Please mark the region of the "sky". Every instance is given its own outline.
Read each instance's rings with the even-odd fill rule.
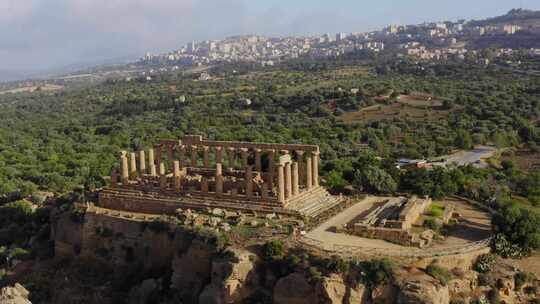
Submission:
[[[414,24],[426,21],[439,21],[490,17],[503,14],[512,8],[521,7],[540,11],[540,1],[536,0],[380,0],[375,1],[369,0],[0,0],[0,71],[10,71],[19,73],[65,67],[76,64],[93,63],[113,59],[141,57],[146,51],[159,52],[174,50],[192,40],[220,39],[236,34],[258,34],[271,36],[300,35],[345,32],[361,32],[381,28],[389,24]]]

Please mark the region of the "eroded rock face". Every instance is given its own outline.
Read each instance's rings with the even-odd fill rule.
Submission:
[[[387,284],[385,285],[379,286],[372,289],[371,293],[372,303],[375,304],[395,304],[396,302],[397,297],[398,293],[398,287],[391,284]]]
[[[366,286],[362,284],[359,284],[355,286],[348,286],[348,297],[345,297],[343,304],[365,304],[370,303],[370,296],[369,291]]]
[[[448,286],[444,286],[431,280],[420,280],[416,279],[405,283],[400,289],[397,303],[402,304],[450,304],[450,298]]]
[[[307,304],[318,303],[318,298],[314,289],[305,278],[303,274],[294,273],[279,279],[274,288],[273,295],[273,303],[278,304]]]
[[[175,256],[172,263],[173,273],[171,280],[171,288],[177,290],[180,297],[185,303],[197,303],[199,295],[206,284],[210,282],[212,265],[212,257],[215,249],[212,246],[200,241],[195,240],[184,254]]]
[[[473,271],[466,271],[460,277],[452,279],[448,284],[450,294],[453,295],[471,294],[478,286],[478,274]]]
[[[207,285],[199,298],[199,303],[238,303],[253,294],[259,287],[259,277],[256,270],[256,266],[258,259],[256,255],[244,249],[229,249],[225,255],[227,258],[217,258],[212,263],[211,283]]]
[[[5,287],[0,290],[0,303],[5,304],[33,304],[29,300],[29,293],[23,286],[17,283],[12,287]]]
[[[320,296],[322,303],[333,304],[343,304],[341,303],[359,304],[368,303],[369,295],[365,286],[359,283],[357,286],[348,286],[344,281],[341,275],[333,274],[329,277],[324,278],[320,286],[319,291]]]
[[[333,273],[330,277],[325,277],[322,282],[320,288],[320,293],[322,298],[324,298],[324,303],[333,304],[342,304],[347,293],[347,287],[344,282],[341,276]]]

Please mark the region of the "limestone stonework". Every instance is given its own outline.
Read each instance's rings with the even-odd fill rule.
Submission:
[[[111,178],[111,187],[103,190],[99,200],[104,203],[136,209],[141,209],[136,206],[143,196],[151,196],[153,200],[170,199],[181,205],[185,201],[191,201],[195,198],[207,202],[214,202],[216,206],[233,206],[238,203],[238,208],[249,209],[251,204],[255,209],[279,211],[275,208],[286,210],[289,205],[300,206],[303,200],[316,200],[314,196],[328,194],[320,191],[318,171],[319,153],[318,146],[310,145],[242,142],[205,140],[200,136],[186,135],[180,140],[160,140],[156,146],[145,151],[131,152],[123,152],[121,158],[121,178]],[[227,158],[226,165],[227,170],[223,170],[223,158]],[[186,153],[189,153],[189,161],[185,161]]]

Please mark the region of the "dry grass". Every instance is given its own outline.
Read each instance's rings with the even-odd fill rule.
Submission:
[[[436,121],[447,116],[450,111],[441,110],[430,107],[421,108],[416,106],[412,106],[402,103],[395,103],[388,105],[384,104],[380,104],[361,109],[360,111],[352,112],[348,112],[342,115],[340,118],[343,122],[347,123],[368,122],[393,119],[396,118],[407,118],[415,120],[419,120]]]

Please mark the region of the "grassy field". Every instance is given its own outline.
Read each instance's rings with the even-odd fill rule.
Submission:
[[[45,84],[47,85],[39,86],[32,86],[24,87],[13,89],[2,91],[0,91],[0,94],[6,94],[11,93],[15,94],[16,93],[29,92],[33,92],[39,89],[39,90],[44,91],[55,91],[63,89],[64,87],[59,85]]]
[[[540,169],[540,152],[533,152],[533,151],[521,149],[513,152],[510,151],[502,155],[502,161],[507,160],[512,161],[515,166],[519,169],[525,171],[530,171]]]
[[[364,108],[358,111],[345,113],[340,118],[343,122],[347,123],[368,122],[384,120],[390,120],[396,118],[407,118],[417,120],[436,121],[446,117],[450,111],[438,110],[430,107],[424,108],[420,108],[402,103],[394,103],[389,105],[383,104],[379,104]]]

